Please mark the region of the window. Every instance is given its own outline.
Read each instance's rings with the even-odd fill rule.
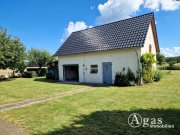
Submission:
[[[149,45],[149,50],[150,54],[152,51],[152,47],[153,46]]]
[[[94,74],[98,73],[98,65],[91,65],[90,73],[94,73]]]

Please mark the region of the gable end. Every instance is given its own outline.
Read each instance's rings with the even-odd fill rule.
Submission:
[[[154,14],[152,17],[151,23],[153,35],[156,48],[156,51],[157,53],[160,52],[158,40],[156,27],[155,23]]]

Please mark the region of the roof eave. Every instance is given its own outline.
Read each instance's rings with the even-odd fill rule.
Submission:
[[[154,13],[151,20],[151,24],[154,38],[156,48],[156,52],[159,53],[160,52],[158,39],[156,27],[154,15]]]
[[[112,51],[118,50],[129,49],[135,49],[143,47],[143,43],[142,45],[131,47],[127,47],[115,49],[102,50],[92,51],[83,52],[75,53],[69,53],[65,54],[57,53],[59,54],[54,56],[65,56],[72,55],[83,54],[92,53],[99,52]]]

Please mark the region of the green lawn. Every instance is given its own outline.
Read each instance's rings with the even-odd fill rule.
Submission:
[[[0,82],[0,104],[15,102],[29,99],[42,97],[55,94],[60,93],[71,90],[78,89],[85,86],[71,85],[65,84],[53,83],[53,81],[49,82],[44,78],[16,78],[18,79],[13,79],[5,81]]]
[[[17,124],[17,125],[25,127],[31,134],[56,135],[54,134],[63,135],[118,135],[164,135],[180,135],[180,71],[172,71],[172,75],[164,75],[162,81],[156,83],[139,86],[131,87],[94,87],[94,90],[85,92],[62,98],[53,100],[23,108],[0,112],[1,116]],[[139,113],[142,117],[155,118],[163,118],[163,124],[168,124],[176,126],[174,129],[157,129],[145,128],[141,127],[135,128],[130,127],[127,122],[128,117],[132,113]],[[49,88],[50,87],[55,84],[49,84]]]

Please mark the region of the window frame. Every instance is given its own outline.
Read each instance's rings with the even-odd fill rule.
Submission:
[[[90,65],[90,73],[93,74],[97,74],[98,72],[98,64],[92,64],[94,65]]]

